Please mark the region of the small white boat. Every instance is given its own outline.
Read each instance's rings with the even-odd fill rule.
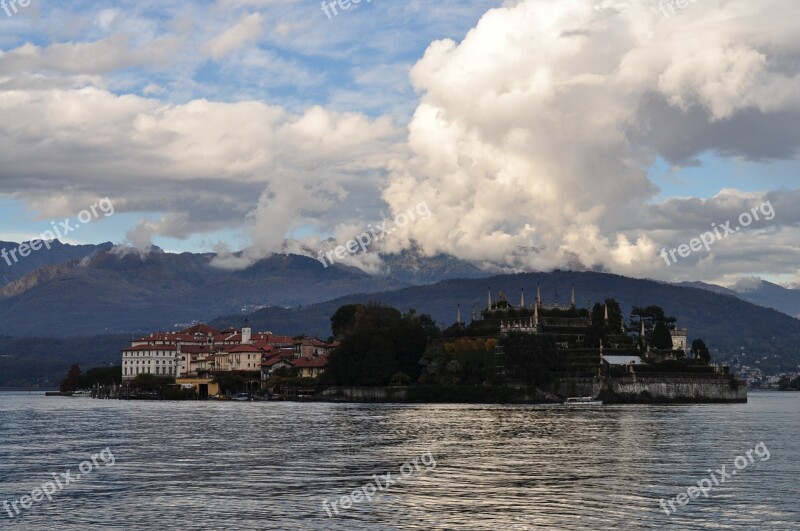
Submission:
[[[77,390],[70,395],[71,397],[84,398],[89,397],[89,399],[92,395],[92,392],[89,390]]]
[[[596,406],[603,405],[603,401],[597,400],[590,396],[591,397],[570,397],[565,400],[564,405]]]

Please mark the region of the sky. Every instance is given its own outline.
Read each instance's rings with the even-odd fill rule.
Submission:
[[[789,285],[797,285],[800,197],[796,181],[800,137],[800,36],[794,26],[800,5],[786,0],[697,0],[684,9],[660,0],[515,0],[363,1],[346,9],[312,0],[122,1],[33,1],[0,5],[0,241],[28,240],[108,198],[114,214],[100,214],[62,238],[71,243],[111,242],[142,248],[154,244],[173,252],[215,252],[217,267],[242,268],[274,252],[298,252],[316,257],[383,222],[393,225],[399,214],[425,206],[426,216],[417,216],[363,253],[343,260],[371,271],[381,268],[377,252],[396,252],[413,246],[428,255],[446,253],[496,271],[588,269],[673,281],[700,280],[728,285],[752,275]]]

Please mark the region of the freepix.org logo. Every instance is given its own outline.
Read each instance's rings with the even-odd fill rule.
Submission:
[[[100,452],[91,456],[90,460],[82,461],[78,467],[79,473],[75,473],[71,470],[61,473],[52,473],[52,479],[33,489],[30,495],[25,495],[11,501],[3,500],[3,508],[11,519],[20,515],[21,511],[29,509],[36,503],[42,502],[45,497],[48,501],[53,502],[53,495],[86,477],[93,472],[101,469],[101,464],[105,468],[115,465],[115,457],[110,448],[106,448]]]
[[[17,6],[21,8],[26,8],[31,5],[31,0],[0,0],[0,8],[5,12],[8,17],[10,17],[18,13],[19,8]]]
[[[736,476],[739,471],[743,471],[756,462],[754,454],[759,458],[759,462],[769,461],[771,454],[764,442],[760,442],[752,449],[746,451],[743,455],[737,456],[730,470],[725,464],[721,468],[714,470],[708,469],[708,476],[698,481],[696,485],[688,488],[685,493],[681,493],[669,500],[661,499],[659,503],[662,510],[669,516],[675,514],[680,507],[687,505],[690,501],[698,499],[701,495],[708,498],[711,491]]]
[[[9,267],[19,262],[20,258],[27,258],[33,251],[37,251],[44,247],[50,250],[52,243],[55,239],[61,239],[72,232],[78,230],[81,226],[89,223],[99,217],[101,212],[107,218],[115,213],[114,206],[109,198],[105,198],[78,213],[78,223],[74,223],[70,217],[61,222],[51,222],[52,230],[48,229],[42,232],[38,238],[9,250],[4,248],[0,251],[0,255]]]
[[[327,15],[328,19],[332,19],[335,16],[339,15],[340,11],[347,11],[362,2],[371,4],[372,0],[328,0],[321,3],[321,7],[324,13]]]
[[[730,220],[720,225],[712,223],[712,231],[708,231],[673,249],[662,248],[660,255],[669,267],[678,261],[677,255],[682,258],[686,258],[693,252],[698,252],[704,249],[710,252],[713,244],[732,235],[737,234],[757,221],[761,221],[760,214],[766,222],[775,218],[776,213],[770,201],[766,201],[759,206],[754,207],[748,212],[743,213],[738,217],[739,225],[732,228]]]
[[[372,502],[374,496],[381,494],[389,490],[391,486],[411,478],[416,473],[423,471],[430,473],[436,469],[436,459],[429,450],[401,466],[397,475],[393,476],[391,472],[381,475],[373,475],[374,482],[370,482],[356,489],[352,493],[334,501],[326,499],[322,502],[322,507],[330,518],[337,516],[352,508],[354,504],[365,502]]]

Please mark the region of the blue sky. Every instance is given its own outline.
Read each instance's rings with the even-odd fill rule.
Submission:
[[[30,43],[43,48],[64,43],[73,44],[95,42],[125,34],[134,44],[175,34],[188,41],[177,59],[165,65],[152,64],[115,68],[103,73],[102,80],[109,91],[119,95],[136,94],[176,105],[198,99],[225,102],[261,100],[299,113],[313,104],[341,111],[356,111],[374,117],[390,114],[400,125],[408,121],[418,101],[408,78],[408,70],[435,38],[461,39],[485,11],[501,2],[484,0],[468,2],[442,1],[431,9],[419,2],[378,2],[360,4],[329,20],[316,1],[243,2],[35,2],[12,17],[0,16],[3,27],[0,43],[5,52]],[[193,55],[191,48],[235,25],[244,15],[258,13],[273,24],[253,46],[222,61]],[[0,239],[11,240],[37,235],[40,227],[48,228],[50,219],[32,209],[26,199],[6,195],[0,202]],[[143,219],[158,217],[162,212],[126,212],[96,222],[71,235],[74,243],[119,242]],[[154,244],[173,251],[210,252],[218,241],[229,242],[232,247],[244,247],[248,242],[247,229],[221,229],[182,238],[154,236]],[[289,236],[318,233],[327,237],[332,231],[304,225]],[[180,33],[176,26],[185,25],[193,30]],[[289,28],[283,36],[281,26]]]
[[[800,52],[790,24],[800,8],[773,0],[736,7],[726,0],[708,0],[667,18],[648,0],[452,0],[360,3],[329,18],[316,0],[267,0],[54,2],[34,0],[11,17],[0,12],[0,159],[0,240],[26,239],[106,196],[115,201],[116,215],[89,224],[69,236],[75,243],[111,242],[193,252],[247,250],[247,263],[284,248],[284,239],[299,240],[292,250],[313,254],[331,243],[326,238],[342,241],[422,201],[434,211],[431,220],[408,227],[382,248],[388,253],[415,244],[429,254],[445,252],[492,268],[601,267],[624,274],[677,280],[700,279],[729,283],[750,273],[791,283],[797,279],[797,169]],[[667,269],[659,264],[658,250],[682,244],[714,223],[769,200],[776,201],[777,220]]]

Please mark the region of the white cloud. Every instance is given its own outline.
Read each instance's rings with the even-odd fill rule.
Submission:
[[[656,255],[663,245],[678,244],[692,231],[741,212],[743,200],[724,206],[725,192],[711,202],[672,200],[683,213],[665,220],[669,208],[647,205],[657,191],[646,175],[658,154],[680,163],[708,150],[750,158],[769,158],[773,153],[792,154],[800,144],[800,101],[795,97],[800,42],[786,20],[797,9],[777,0],[760,2],[713,0],[693,5],[691,11],[667,20],[649,1],[606,0],[598,4],[577,0],[522,0],[488,12],[460,44],[449,40],[435,41],[412,70],[413,85],[423,96],[409,127],[409,144],[414,154],[394,175],[383,196],[396,212],[424,199],[435,214],[427,223],[410,225],[404,237],[418,241],[428,253],[446,252],[471,260],[542,269],[564,266],[602,267],[625,274],[669,277],[686,273],[680,266],[668,271]],[[744,129],[749,124],[761,123],[771,132],[770,146]],[[671,132],[670,143],[653,131],[663,128]],[[685,223],[688,213],[696,223]]]
[[[79,90],[0,91],[0,159],[6,161],[0,170],[0,191],[25,199],[31,208],[45,216],[72,215],[84,208],[88,197],[111,197],[118,212],[164,212],[162,219],[147,223],[150,234],[179,238],[243,224],[249,213],[256,248],[262,255],[280,246],[286,228],[303,222],[327,227],[354,216],[353,211],[333,208],[347,198],[358,204],[377,197],[389,164],[399,153],[400,132],[388,118],[371,119],[356,113],[337,113],[315,106],[298,115],[261,102],[215,103],[199,100],[180,105],[165,105],[156,100],[132,96],[118,96],[103,90],[87,88]]]
[[[707,153],[768,163],[774,159],[795,160],[800,141],[800,39],[796,30],[797,6],[784,0],[707,0],[666,19],[652,0],[509,0],[477,21],[475,13],[500,1],[383,2],[327,20],[319,7],[292,0],[220,0],[213,4],[141,1],[121,9],[96,9],[90,17],[61,3],[44,11],[44,22],[54,42],[37,34],[16,43],[6,34],[0,60],[0,192],[22,199],[43,216],[73,215],[92,198],[111,196],[121,212],[145,212],[151,217],[130,234],[132,242],[147,243],[152,236],[181,237],[245,225],[253,233],[252,247],[239,257],[224,253],[218,263],[235,267],[286,246],[282,238],[295,231],[347,239],[383,217],[381,197],[396,212],[425,200],[435,215],[411,225],[381,248],[396,251],[415,240],[429,253],[445,252],[499,268],[597,267],[639,276],[727,279],[755,269],[764,274],[796,272],[800,197],[796,192],[722,190],[709,199],[675,198],[653,205],[658,190],[646,173],[659,156],[679,170]],[[696,236],[713,222],[724,222],[769,197],[779,213],[774,223],[755,228],[667,270],[656,253]],[[404,133],[387,116],[408,117],[415,111]],[[324,246],[330,244],[311,239],[297,246]],[[378,268],[372,257],[362,256],[365,267]],[[437,35],[421,59],[417,51]],[[332,109],[358,109],[367,114],[338,112]],[[208,56],[219,63],[206,71]]]
[[[249,15],[244,15],[237,23],[206,43],[205,50],[208,55],[214,59],[219,59],[228,54],[239,49],[246,44],[253,42],[261,36],[264,30],[264,20],[262,15],[258,13],[254,13]]]
[[[167,63],[171,54],[176,50],[179,40],[175,37],[168,36],[154,40],[138,48],[131,48],[131,37],[122,33],[93,42],[73,42],[53,44],[47,47],[42,47],[29,43],[7,52],[0,51],[0,75],[39,72],[54,72],[74,75],[87,74],[101,74],[135,66],[163,65]]]

